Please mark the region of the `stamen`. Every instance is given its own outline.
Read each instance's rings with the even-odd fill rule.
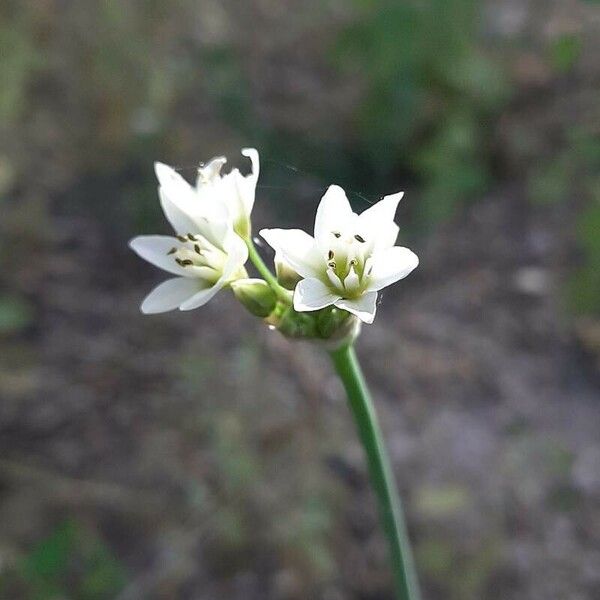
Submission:
[[[194,247],[195,252],[200,255],[201,255],[201,253],[200,246],[197,244],[195,244]]]
[[[330,261],[334,258],[334,254],[333,250],[329,250],[328,255],[328,260],[330,260]]]
[[[187,238],[184,236],[180,235],[176,235],[176,237],[179,241],[183,242],[187,242]]]
[[[361,236],[358,234],[357,233],[354,237],[357,241],[361,243],[365,243],[366,240]]]
[[[187,236],[190,241],[197,241],[197,238],[190,233],[188,233]]]
[[[189,266],[194,264],[192,260],[188,259],[183,259],[185,260],[181,260],[181,266]]]
[[[336,231],[333,231],[332,233],[336,238],[340,238],[341,237],[341,233]]]
[[[334,269],[335,271],[336,267],[336,263],[335,261],[332,261],[328,262],[328,267]]]
[[[167,253],[167,255],[171,255],[177,252],[177,248],[176,247],[172,247]]]

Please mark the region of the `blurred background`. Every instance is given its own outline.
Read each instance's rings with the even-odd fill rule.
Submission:
[[[138,304],[162,275],[128,251],[127,240],[136,234],[169,232],[157,199],[153,160],[167,161],[192,180],[198,162],[223,154],[247,170],[238,149],[252,145],[261,151],[262,167],[254,226],[310,226],[323,189],[332,182],[344,186],[356,210],[399,188],[408,191],[398,211],[402,242],[418,252],[422,265],[409,279],[385,291],[375,324],[363,330],[358,349],[374,392],[405,504],[426,600],[591,599],[600,587],[600,3],[572,0],[3,0],[0,11],[0,598],[8,600],[266,599],[383,600],[392,598],[386,554],[362,455],[342,393],[321,349],[290,343],[245,313],[227,294],[195,313],[142,316]]]

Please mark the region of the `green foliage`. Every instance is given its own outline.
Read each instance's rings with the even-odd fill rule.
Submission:
[[[288,412],[281,400],[281,386],[274,383],[262,367],[261,346],[253,339],[249,338],[240,343],[226,363],[214,364],[213,354],[192,349],[189,361],[181,360],[183,383],[193,396],[198,407],[197,420],[188,419],[205,438],[210,470],[204,477],[202,491],[192,490],[199,497],[198,510],[206,512],[206,521],[210,527],[209,568],[229,574],[262,559],[256,549],[264,549],[280,562],[280,568],[294,574],[308,597],[312,597],[315,585],[335,572],[332,548],[332,530],[335,525],[331,509],[335,488],[328,476],[318,468],[322,441],[307,443],[306,423],[302,423],[302,413]],[[198,405],[197,389],[206,390]],[[216,398],[209,390],[219,390],[223,395]],[[293,475],[287,468],[294,464]]]
[[[585,314],[600,314],[600,193],[600,186],[595,192],[590,206],[583,211],[579,218],[578,229],[578,239],[583,252],[583,258],[582,265],[573,273],[568,286],[568,296],[570,305],[576,313]]]
[[[253,121],[248,101],[249,93],[239,51],[226,36],[223,42],[198,36],[196,22],[199,14],[212,9],[191,0],[174,0],[166,6],[164,2],[135,0],[124,5],[120,0],[68,3],[57,14],[52,3],[31,3],[7,0],[0,9],[0,73],[2,80],[0,91],[0,120],[3,124],[24,114],[38,110],[37,118],[49,118],[57,126],[66,122],[70,126],[61,132],[60,142],[78,143],[81,154],[67,156],[79,166],[78,160],[98,161],[94,167],[111,166],[134,153],[154,135],[162,137],[162,150],[167,144],[181,145],[181,140],[171,138],[170,130],[176,128],[182,106],[196,108],[199,95],[205,104],[207,96],[223,118],[233,120],[232,127],[240,129]],[[214,114],[210,114],[209,125],[214,127]],[[225,123],[217,123],[222,133]]]
[[[573,466],[574,458],[572,451],[559,440],[547,435],[536,435],[529,432],[524,432],[513,439],[504,457],[504,469],[516,479],[524,478],[523,484],[518,491],[522,496],[522,501],[527,502],[534,495],[541,493],[540,481],[543,479],[561,481],[569,478]],[[534,468],[536,475],[527,477],[527,472],[531,473]]]
[[[77,600],[108,600],[114,597],[125,584],[125,574],[123,568],[96,532],[91,530],[74,520],[66,520],[55,528],[47,537],[40,541],[22,561],[17,571],[26,598],[30,600],[55,600],[66,598]]]
[[[226,46],[221,46],[206,50],[198,57],[206,72],[205,90],[216,108],[218,113],[228,125],[248,135],[252,135],[255,131],[248,83],[242,71],[240,58],[233,48]]]
[[[582,253],[581,265],[573,274],[568,284],[568,298],[571,309],[577,313],[600,314],[600,247],[600,163],[600,136],[576,129],[572,134],[567,153],[571,158],[574,187],[572,193],[579,193],[586,202],[579,216],[577,226],[577,237]]]
[[[572,165],[569,157],[565,155],[561,155],[533,170],[528,179],[527,183],[529,199],[533,202],[540,205],[557,203],[563,201],[566,197],[570,186],[572,173]]]
[[[579,210],[576,226],[576,237],[581,253],[580,265],[572,274],[567,284],[567,301],[571,310],[578,314],[600,314],[600,235],[600,153],[600,136],[578,127],[567,133],[567,139],[558,152],[532,170],[528,180],[528,193],[530,202],[540,205],[548,205],[563,202],[574,202]]]
[[[30,325],[33,319],[33,309],[26,301],[21,298],[14,296],[0,296],[0,335],[7,334],[16,333]]]
[[[448,600],[477,600],[487,596],[486,589],[498,565],[500,553],[499,540],[493,539],[481,540],[475,549],[467,553],[456,552],[458,544],[440,537],[431,537],[423,540],[417,545],[416,552],[417,563],[421,570],[432,582],[436,583],[447,592],[445,596]]]
[[[459,202],[481,192],[489,181],[488,167],[489,157],[485,142],[489,118],[504,102],[508,90],[502,71],[477,45],[477,11],[479,3],[474,0],[440,0],[397,2],[385,0],[357,1],[362,9],[358,20],[341,33],[335,49],[334,61],[341,68],[354,73],[366,82],[366,94],[356,116],[358,152],[369,161],[374,173],[385,176],[400,168],[418,177],[425,185],[421,219],[425,223],[438,221],[448,216]]]
[[[451,516],[468,508],[471,501],[469,490],[463,486],[448,484],[449,485],[429,486],[423,486],[416,491],[415,503],[420,514],[429,519],[444,518]]]
[[[552,41],[549,50],[549,58],[555,70],[559,72],[568,72],[575,64],[581,55],[583,44],[581,36],[574,34],[564,34]]]
[[[350,189],[368,182],[371,189],[381,189],[401,171],[405,179],[418,179],[425,195],[418,215],[425,224],[446,217],[463,199],[480,193],[489,181],[489,154],[485,144],[489,116],[496,113],[507,93],[506,83],[496,63],[488,58],[476,39],[478,1],[474,0],[407,0],[356,0],[357,18],[340,32],[333,44],[333,63],[346,79],[365,91],[353,114],[354,130],[327,142],[315,142],[314,132],[290,134],[256,114],[254,92],[241,46],[233,44],[228,37],[200,40],[192,25],[197,8],[191,0],[176,0],[166,9],[162,2],[131,2],[126,9],[116,0],[98,3],[70,3],[57,20],[44,6],[35,12],[25,3],[9,2],[5,21],[0,21],[3,86],[0,92],[0,117],[9,115],[15,129],[9,137],[19,137],[16,119],[26,109],[62,133],[51,160],[76,171],[91,173],[96,194],[106,200],[84,204],[112,221],[125,223],[131,230],[154,223],[147,189],[136,181],[147,180],[150,161],[199,148],[190,125],[197,123],[196,109],[200,98],[202,147],[220,146],[241,136],[260,146],[266,156],[281,155],[327,181],[334,177]],[[31,125],[31,143],[45,147],[44,127]],[[130,179],[119,183],[118,197],[107,182],[120,177],[121,168]],[[42,81],[48,90],[37,94],[31,82]],[[47,35],[39,35],[39,25],[46,22]],[[289,198],[285,207],[303,212],[304,207],[291,207]],[[89,194],[78,188],[78,201]]]
[[[333,525],[332,521],[331,510],[327,503],[317,496],[308,493],[302,500],[300,504],[291,515],[291,522],[280,528],[282,539],[288,549],[303,566],[306,571],[312,574],[317,580],[330,577],[335,571],[335,566],[328,538]]]
[[[488,167],[484,156],[479,150],[477,123],[473,115],[464,113],[448,116],[447,122],[438,133],[417,155],[415,161],[418,171],[424,174],[426,182],[420,202],[419,218],[422,223],[436,223],[450,217],[462,199],[473,196],[484,191],[489,181]]]
[[[37,70],[44,66],[44,58],[36,49],[33,38],[35,21],[32,14],[32,9],[25,6],[16,11],[14,3],[8,2],[0,11],[0,65],[0,80],[2,84],[0,88],[0,123],[5,124],[16,120],[23,114],[27,107],[27,95],[28,87]],[[3,17],[8,19],[3,27]],[[13,17],[9,22],[8,17]]]

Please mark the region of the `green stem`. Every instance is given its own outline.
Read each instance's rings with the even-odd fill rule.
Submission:
[[[354,349],[351,344],[330,352],[336,370],[342,381],[348,397],[350,407],[366,453],[371,480],[379,501],[380,517],[388,539],[393,572],[399,600],[420,600],[420,594],[412,554],[404,520],[399,495],[373,404]]]
[[[282,287],[278,282],[276,278],[267,267],[257,251],[251,238],[252,237],[246,237],[245,241],[248,248],[249,257],[256,268],[275,293],[279,299],[287,304],[291,304],[291,300],[292,296],[291,292]]]

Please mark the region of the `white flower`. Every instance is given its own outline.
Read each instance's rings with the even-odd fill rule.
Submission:
[[[209,198],[217,198],[226,208],[236,232],[245,237],[250,234],[250,216],[254,203],[256,186],[259,174],[259,156],[257,150],[250,148],[245,148],[240,152],[250,159],[252,164],[252,172],[246,176],[242,176],[238,169],[233,169],[225,175],[221,175],[221,169],[228,160],[224,157],[216,157],[198,169],[198,175],[196,183],[196,192],[200,199]]]
[[[156,162],[155,169],[160,183],[159,190],[160,201],[165,214],[176,233],[176,237],[159,235],[139,236],[130,241],[130,247],[141,257],[158,267],[177,276],[160,284],[146,297],[141,306],[143,313],[159,313],[175,309],[190,310],[205,304],[221,289],[235,279],[247,276],[244,265],[248,257],[248,251],[245,242],[234,232],[228,207],[215,189],[211,194],[208,188],[202,187],[202,192],[192,187],[170,167]]]
[[[366,323],[371,323],[375,316],[377,294],[379,290],[407,276],[418,264],[418,257],[408,248],[394,246],[399,229],[393,219],[403,193],[389,195],[359,215],[353,212],[343,190],[338,186],[330,186],[320,202],[315,219],[314,238],[299,229],[264,229],[259,233],[275,250],[303,279],[297,284],[294,294],[294,309],[300,312],[317,310],[332,305],[352,313]]]

